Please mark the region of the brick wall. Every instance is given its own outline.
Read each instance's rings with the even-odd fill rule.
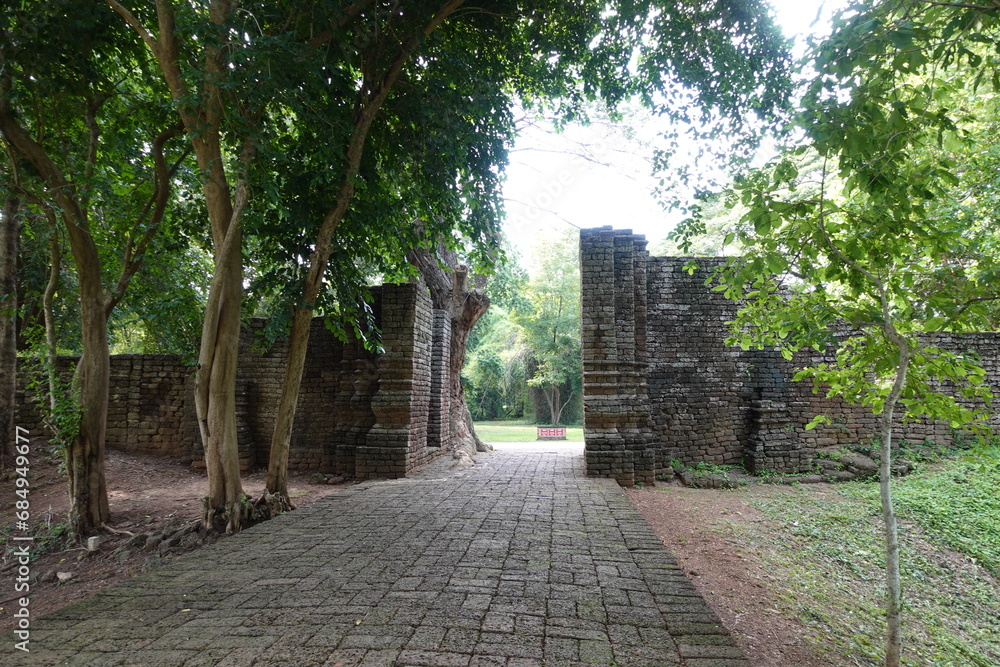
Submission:
[[[703,461],[718,464],[744,464],[752,471],[798,472],[808,470],[819,448],[866,441],[878,433],[877,417],[864,408],[812,394],[812,384],[792,381],[793,369],[818,360],[806,353],[790,362],[770,351],[748,351],[727,347],[723,342],[738,306],[704,284],[708,275],[724,258],[698,258],[695,272],[685,270],[693,258],[649,257],[644,238],[627,231],[605,227],[581,231],[582,341],[584,376],[584,426],[588,475],[614,477],[623,484],[645,481],[667,469],[674,458],[688,465]],[[1000,334],[982,333],[940,339],[939,346],[975,350],[981,355],[992,385],[1000,387]],[[897,424],[896,440],[950,442],[954,434],[946,423]],[[816,414],[828,414],[836,423],[807,431],[803,428]]]
[[[356,476],[360,479],[376,477],[402,477],[410,470],[426,462],[432,454],[427,441],[431,386],[431,347],[433,339],[434,316],[429,295],[423,285],[410,284],[384,285],[382,293],[382,344],[384,352],[379,359],[379,377],[378,390],[370,401],[376,421],[367,434],[364,444],[359,444],[356,451]]]
[[[355,477],[402,476],[447,448],[448,392],[439,375],[447,372],[450,319],[435,317],[426,288],[421,283],[373,287],[375,320],[383,333],[384,354],[369,353],[358,340],[338,341],[319,319],[314,319],[289,454],[289,467]],[[174,355],[116,355],[111,358],[111,382],[107,447],[182,458],[201,468],[204,464],[193,399],[193,369]],[[281,341],[264,350],[260,335],[266,322],[252,319],[242,333],[237,383],[237,419],[241,470],[266,466],[287,358],[287,342]],[[26,392],[26,378],[19,379],[17,424],[29,429],[32,436],[43,435],[42,415]],[[59,367],[64,377],[70,378],[76,359],[60,358]]]
[[[184,365],[177,355],[112,355],[110,362],[110,388],[106,445],[119,450],[169,456],[191,460],[190,439],[197,429],[194,413],[192,367]],[[28,429],[30,437],[47,435],[43,422],[43,413],[26,388],[28,381],[23,369],[18,369],[17,410],[16,417],[18,425]],[[60,357],[56,365],[63,382],[69,383],[78,357]]]

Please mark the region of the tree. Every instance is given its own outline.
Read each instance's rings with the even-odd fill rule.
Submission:
[[[999,7],[915,1],[856,4],[840,15],[829,38],[815,45],[804,65],[815,73],[806,83],[798,125],[806,142],[763,169],[736,179],[735,196],[747,210],[735,235],[746,250],[717,273],[718,288],[742,303],[729,341],[746,347],[775,347],[804,365],[795,378],[813,380],[816,390],[870,407],[880,418],[881,457],[880,482],[887,555],[886,665],[900,665],[902,651],[898,529],[892,502],[891,471],[892,439],[897,410],[907,419],[942,419],[955,428],[971,427],[985,416],[983,408],[991,397],[976,355],[947,347],[939,339],[948,333],[991,328],[997,266],[995,230],[976,218],[997,177],[976,166],[994,163],[992,140],[983,141],[985,127],[994,125],[997,110],[992,100],[976,100],[979,85],[997,86],[995,52],[980,45],[999,43],[995,20]],[[802,197],[796,158],[811,151],[819,155],[821,166],[812,195]],[[832,362],[793,356],[804,348],[824,349],[836,349]],[[820,415],[807,428],[825,421]]]
[[[0,433],[4,439],[0,446],[0,473],[6,472],[11,466],[13,455],[14,430],[16,426],[15,413],[16,405],[15,398],[17,357],[16,348],[17,299],[16,290],[16,265],[20,202],[14,192],[5,194],[0,212]]]
[[[100,12],[72,3],[24,3],[5,14],[0,42],[0,136],[19,164],[14,168],[21,177],[14,185],[57,213],[69,240],[77,279],[82,336],[82,354],[76,373],[81,415],[77,433],[65,448],[71,500],[70,518],[73,534],[80,537],[93,533],[110,518],[103,467],[103,457],[109,378],[108,318],[129,285],[166,210],[173,169],[166,156],[168,143],[178,130],[157,114],[162,110],[133,79],[119,79],[120,73],[137,67],[136,51],[128,49],[118,27]],[[100,244],[104,228],[90,224],[93,212],[111,219],[116,229],[107,229],[115,245],[127,239],[116,282],[105,286]],[[136,179],[139,197],[112,187],[121,169]]]
[[[515,314],[515,319],[523,328],[523,344],[530,350],[534,360],[534,370],[528,380],[528,385],[540,389],[547,405],[549,421],[558,425],[564,409],[574,397],[580,395],[582,388],[582,368],[580,344],[580,301],[579,252],[575,234],[566,234],[563,238],[545,245],[540,251],[540,267],[526,287],[530,307]]]

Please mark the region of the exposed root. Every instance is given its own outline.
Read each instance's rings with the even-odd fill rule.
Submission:
[[[208,530],[229,534],[238,532],[254,523],[253,505],[249,496],[245,496],[240,500],[227,502],[223,508],[210,506],[208,497],[203,499],[203,510],[202,525]]]
[[[135,535],[131,531],[116,529],[104,523],[100,523],[100,528],[109,532],[113,534],[120,535],[125,535],[131,537]]]
[[[269,519],[284,513],[294,510],[295,508],[287,494],[281,493],[272,493],[265,488],[260,497],[253,504],[255,515],[263,519]]]

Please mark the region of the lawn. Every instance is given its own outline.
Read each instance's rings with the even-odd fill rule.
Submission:
[[[483,441],[492,443],[505,442],[529,442],[537,440],[537,425],[518,422],[502,421],[474,422],[476,432]],[[567,427],[567,441],[583,442],[583,427]]]
[[[915,667],[922,665],[993,667],[1000,664],[1000,519],[1000,467],[986,459],[969,462],[961,455],[926,466],[907,477],[895,480],[895,502],[901,523],[901,561],[904,595],[904,665]],[[734,542],[760,553],[766,568],[785,586],[781,594],[784,611],[812,629],[818,646],[830,657],[840,654],[836,664],[881,665],[884,618],[882,607],[885,560],[877,482],[855,482],[831,487],[794,487],[753,504],[767,517],[767,526],[734,526]]]

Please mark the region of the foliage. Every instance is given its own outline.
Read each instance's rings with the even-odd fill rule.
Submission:
[[[101,277],[108,302],[119,307],[110,324],[112,339],[140,323],[151,343],[133,349],[159,352],[192,351],[191,325],[200,315],[200,298],[191,291],[204,281],[203,268],[192,263],[187,207],[160,202],[167,174],[174,188],[174,203],[190,196],[189,188],[196,180],[178,143],[171,143],[171,106],[151,73],[144,52],[133,44],[126,28],[99,6],[85,6],[71,0],[43,3],[26,0],[12,4],[0,34],[0,53],[7,83],[4,96],[16,117],[71,185],[72,195],[80,205],[86,231],[96,245]],[[28,160],[15,159],[3,179],[25,198],[19,277],[26,326],[37,321],[37,305],[47,277],[49,237],[55,233],[63,244],[66,233],[55,225],[61,209],[45,177]],[[76,258],[66,252],[56,304],[60,345],[80,353],[79,304],[70,295],[78,288]],[[156,153],[162,149],[165,162],[163,179],[157,175]],[[138,289],[132,295],[126,291],[135,274]],[[147,251],[156,261],[144,262]]]
[[[901,479],[896,483],[895,499],[901,517],[917,522],[928,532],[950,548],[964,554],[991,571],[995,577],[1000,577],[1000,498],[996,491],[1000,486],[1000,465],[985,466],[959,458],[935,466],[923,473]],[[870,487],[861,487],[860,496],[873,503]]]
[[[50,442],[59,452],[63,452],[70,443],[78,436],[81,417],[81,404],[78,385],[72,380],[72,373],[61,372],[67,369],[57,367],[57,360],[51,358],[45,348],[44,337],[36,331],[28,336],[33,342],[29,355],[20,356],[19,360],[23,375],[27,378],[26,389],[32,400],[43,417],[43,424],[51,434]]]
[[[470,341],[469,357],[463,372],[463,379],[466,383],[470,409],[474,418],[493,417],[523,417],[524,410],[527,363],[527,350],[520,342],[521,330],[502,307],[493,304],[474,329],[477,333],[475,341]]]

